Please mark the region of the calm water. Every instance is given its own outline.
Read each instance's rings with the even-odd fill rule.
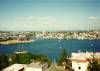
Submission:
[[[57,58],[60,54],[62,48],[65,48],[67,51],[69,56],[70,54],[71,56],[71,52],[78,52],[80,50],[83,52],[88,51],[97,52],[95,51],[100,52],[100,40],[60,40],[60,41],[57,39],[42,39],[40,40],[41,39],[37,40],[31,43],[18,44],[6,45],[0,45],[0,53],[13,53],[14,51],[18,51],[20,46],[21,48],[23,45],[23,49],[33,53],[34,54],[44,54],[49,56],[51,60],[52,59]]]

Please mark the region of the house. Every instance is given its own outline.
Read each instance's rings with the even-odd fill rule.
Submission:
[[[94,52],[96,53],[92,52],[88,52],[84,53],[86,52],[81,52],[77,53],[73,52],[71,57],[72,63],[72,68],[76,71],[87,71],[87,68],[90,61],[94,60],[94,59],[99,61],[100,59],[100,52]]]
[[[25,66],[27,65],[21,64],[14,64],[2,70],[3,71],[23,71]]]
[[[35,63],[33,62],[29,64],[14,64],[2,70],[3,71],[45,71],[43,70],[47,69],[48,65],[48,63],[44,62],[37,62]]]
[[[44,62],[40,62],[34,63],[34,62],[28,65],[24,68],[24,71],[44,71],[46,68],[47,70],[48,64]]]

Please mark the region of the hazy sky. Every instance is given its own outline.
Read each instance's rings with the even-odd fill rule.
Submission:
[[[100,29],[100,0],[0,0],[0,30],[3,31],[41,31],[47,30],[51,31],[66,30],[93,30]]]

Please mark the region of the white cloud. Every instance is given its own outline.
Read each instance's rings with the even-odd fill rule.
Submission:
[[[73,21],[68,20],[62,21],[59,19],[57,19],[53,17],[17,17],[15,20],[15,18],[8,22],[7,27],[6,24],[1,26],[6,28],[4,29],[15,30],[25,30],[23,31],[27,30],[32,31],[32,30],[36,31],[51,30],[81,30],[92,29],[90,28],[95,27],[96,24],[92,24],[94,25],[84,23],[84,21],[78,21],[80,20],[75,21],[77,20]],[[90,19],[95,19],[94,17],[90,17]],[[95,20],[91,21],[93,22]]]
[[[52,24],[60,22],[61,21],[59,21],[52,17],[19,17],[15,22],[22,24],[31,24],[29,23],[36,24]]]
[[[93,21],[94,23],[99,24],[100,24],[100,18],[94,16],[90,16],[89,19]]]
[[[95,20],[97,18],[95,16],[94,16],[87,17],[91,20]]]
[[[97,19],[96,22],[100,24],[100,19]]]
[[[58,20],[53,17],[18,17],[17,19],[10,23],[11,27],[12,25],[12,30],[13,28],[15,29],[19,28],[19,29],[32,30],[30,29],[35,30],[45,30],[43,29],[47,30],[45,29],[50,30],[61,30],[62,28],[62,30],[66,28],[67,25],[65,23]],[[17,28],[14,28],[15,26]],[[11,25],[11,23],[12,23],[12,24]]]

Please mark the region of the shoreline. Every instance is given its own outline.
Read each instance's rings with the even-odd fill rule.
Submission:
[[[35,41],[33,40],[10,40],[1,42],[0,43],[1,44],[5,45],[9,44],[13,44],[24,43],[29,43]]]
[[[0,42],[1,45],[6,45],[13,44],[26,43],[30,43],[36,40],[19,40],[15,39],[17,40],[13,39],[15,40],[9,40]],[[100,39],[59,39],[62,40],[100,40]],[[46,39],[53,39],[51,38],[43,38]],[[57,38],[56,38],[56,39],[60,40]]]

